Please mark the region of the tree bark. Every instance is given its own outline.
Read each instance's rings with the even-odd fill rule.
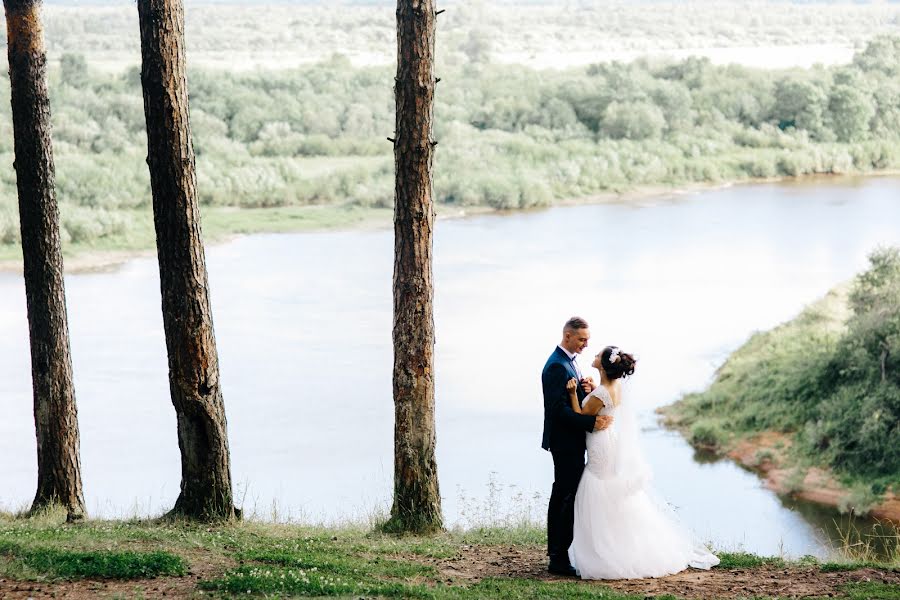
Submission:
[[[393,391],[395,406],[395,447],[394,500],[388,528],[400,532],[428,532],[442,529],[441,506],[435,452],[434,343],[432,255],[434,215],[432,180],[433,139],[432,130],[435,81],[434,75],[435,13],[433,0],[397,0],[398,63],[395,88],[396,128],[394,143],[395,167],[395,202],[394,217],[395,239],[393,338],[394,348]]]
[[[138,0],[142,58],[141,76],[148,141],[148,157],[159,263],[163,318],[168,355],[170,392],[176,413],[182,472],[180,494],[171,514],[201,520],[229,519],[237,515],[234,507],[225,408],[220,386],[218,358],[209,299],[207,274],[196,190],[195,159],[191,137],[184,51],[184,15],[181,0]]]
[[[80,443],[74,391],[59,231],[59,217],[55,191],[55,174],[51,137],[50,108],[46,76],[46,54],[40,17],[41,0],[4,0],[6,16],[15,160],[31,352],[38,467],[38,485],[31,512],[59,503],[67,509],[69,521],[85,515],[80,463]]]

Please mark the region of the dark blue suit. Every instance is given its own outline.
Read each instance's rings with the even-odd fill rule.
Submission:
[[[551,562],[568,564],[568,549],[571,544],[573,535],[575,494],[585,465],[586,434],[594,430],[595,416],[577,414],[571,407],[566,384],[570,378],[579,378],[574,364],[563,350],[557,347],[546,362],[542,372],[542,383],[544,402],[544,425],[542,447],[551,452],[554,464],[554,481],[549,503],[547,520],[548,552]],[[579,384],[578,397],[581,401],[586,394]]]

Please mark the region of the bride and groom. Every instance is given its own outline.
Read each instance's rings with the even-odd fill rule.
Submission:
[[[636,420],[622,397],[621,381],[634,373],[636,361],[633,356],[609,345],[596,355],[592,364],[599,372],[599,385],[590,377],[582,377],[576,358],[587,346],[590,335],[587,321],[573,316],[564,326],[562,340],[543,368],[544,424],[542,447],[551,453],[554,466],[554,481],[549,502],[547,524],[549,572],[560,575],[579,576],[584,579],[623,579],[664,576],[692,567],[708,569],[720,562],[683,527],[665,503],[656,498],[649,483],[651,471],[641,455]]]

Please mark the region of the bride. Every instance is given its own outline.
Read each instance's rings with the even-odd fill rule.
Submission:
[[[575,497],[574,538],[568,554],[579,576],[584,579],[625,579],[663,576],[679,572],[689,567],[708,569],[719,563],[719,559],[708,551],[678,520],[667,506],[654,497],[650,484],[651,472],[640,451],[637,425],[631,410],[622,406],[621,380],[633,374],[636,361],[633,356],[609,345],[597,355],[591,365],[600,371],[600,385],[579,404],[577,397],[577,382],[574,378],[567,383],[572,408],[576,413],[592,415],[615,415],[613,425],[607,429],[586,434],[588,460]]]

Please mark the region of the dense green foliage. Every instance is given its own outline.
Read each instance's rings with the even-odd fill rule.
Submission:
[[[849,66],[766,72],[737,66],[719,67],[696,57],[679,62],[610,63],[563,71],[541,71],[519,66],[467,62],[445,67],[437,95],[436,136],[439,142],[434,186],[439,204],[517,208],[548,205],[561,198],[584,197],[646,185],[672,185],[815,173],[863,172],[900,166],[900,38],[881,37],[872,41]],[[393,133],[392,70],[388,67],[353,68],[347,59],[339,57],[290,71],[234,72],[193,69],[190,74],[191,104],[201,202],[207,206],[258,207],[348,204],[363,207],[388,207],[393,199],[393,157],[387,138]],[[117,75],[93,70],[79,54],[65,54],[51,74],[51,96],[64,243],[114,245],[148,229],[150,199],[141,91],[136,67]],[[13,169],[0,170],[0,247],[19,243]],[[0,104],[0,161],[12,165],[12,134],[8,105]],[[9,93],[8,78],[0,76],[0,95]]]
[[[679,425],[690,429],[698,445],[716,445],[731,436],[740,436],[770,430],[793,433],[795,455],[807,464],[827,466],[850,482],[866,482],[868,494],[882,494],[888,486],[900,484],[900,249],[882,249],[871,254],[869,269],[857,276],[848,289],[840,288],[802,312],[797,318],[770,331],[756,334],[721,366],[712,385],[704,392],[688,395],[669,410]]]

